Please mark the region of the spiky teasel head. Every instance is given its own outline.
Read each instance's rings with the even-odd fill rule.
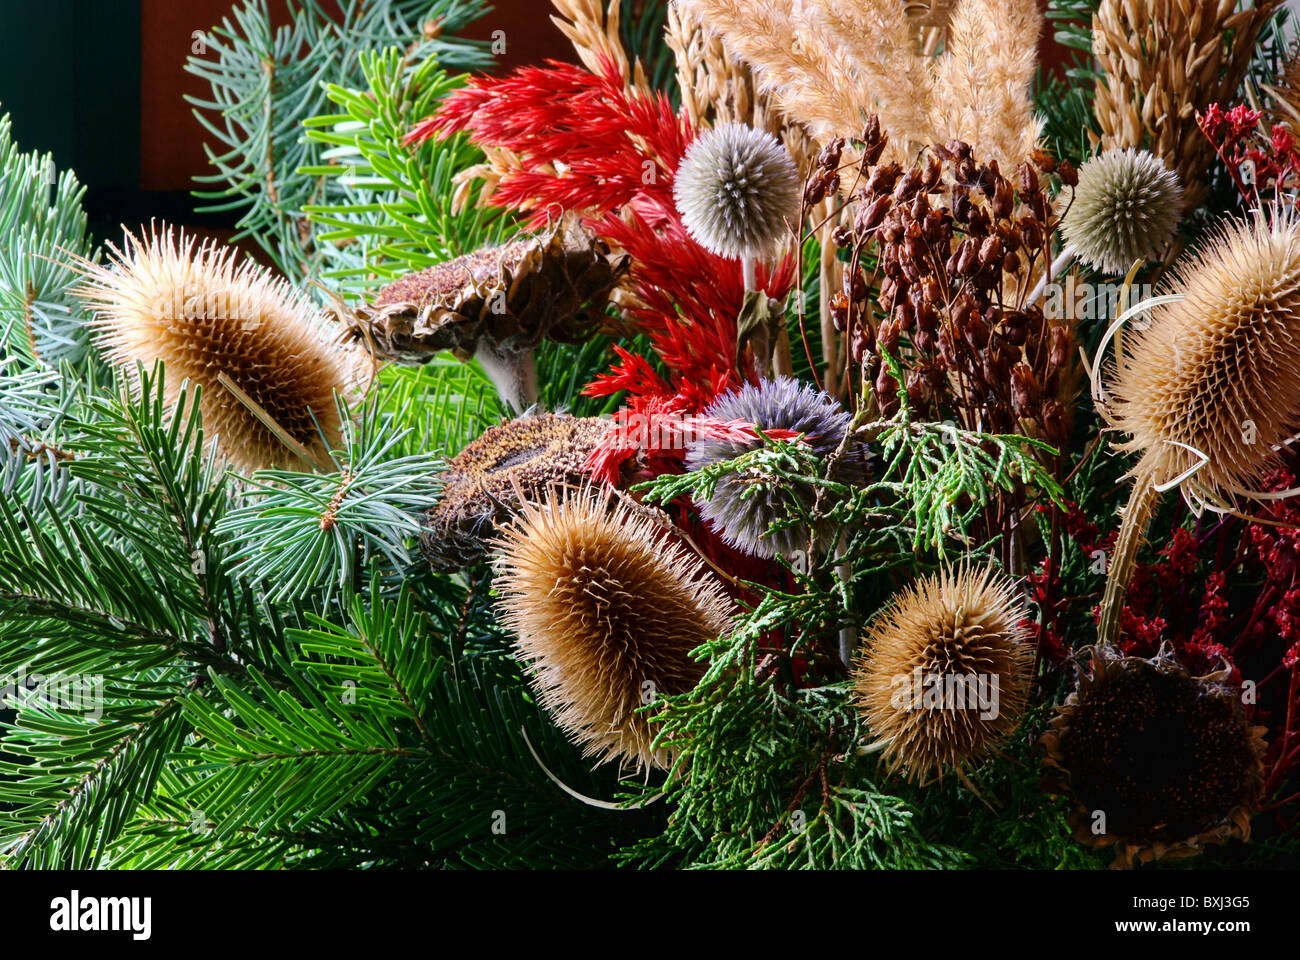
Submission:
[[[1032,659],[1023,622],[1028,615],[1011,582],[990,568],[975,570],[967,568],[922,578],[890,601],[873,621],[854,668],[854,687],[858,704],[890,767],[903,769],[911,779],[931,780],[949,770],[957,772],[989,755],[999,741],[1015,729],[1024,710]]]
[[[819,487],[783,478],[762,477],[743,471],[724,475],[715,486],[711,497],[699,505],[703,516],[725,542],[743,552],[766,559],[778,555],[788,558],[807,548],[811,532],[808,524],[797,519],[813,509]],[[822,461],[830,457],[843,441],[852,418],[836,399],[789,376],[742,386],[716,399],[706,410],[706,416],[719,421],[740,421],[763,430],[783,429],[804,435],[803,440]],[[689,442],[685,461],[689,469],[698,470],[737,457],[762,445],[758,437],[749,442],[701,438]],[[866,480],[866,451],[860,444],[851,444],[832,472],[831,480],[852,484]],[[779,521],[794,521],[775,529],[771,528]],[[817,531],[827,532],[829,522]],[[830,505],[823,495],[823,508]]]
[[[787,238],[790,223],[798,216],[801,185],[798,171],[787,149],[769,133],[731,122],[701,133],[688,149],[675,174],[674,191],[676,205],[687,231],[702,247],[719,256],[735,259],[763,258],[775,253]]]
[[[1063,238],[1080,259],[1099,271],[1109,274],[1125,274],[1136,261],[1154,260],[1163,254],[1179,225],[1183,209],[1183,192],[1177,176],[1157,157],[1145,150],[1126,149],[1107,151],[1088,160],[1079,171],[1071,202],[1062,224]]]
[[[1231,223],[1193,260],[1179,271],[1172,290],[1184,299],[1153,309],[1148,328],[1126,335],[1125,350],[1109,387],[1111,426],[1131,437],[1122,448],[1143,455],[1136,472],[1151,470],[1157,482],[1174,480],[1194,467],[1193,486],[1214,493],[1229,493],[1251,484],[1276,460],[1275,445],[1287,440],[1300,425],[1300,222],[1295,214],[1278,212]]]
[[[521,500],[542,499],[552,485],[581,485],[586,479],[582,464],[607,431],[609,422],[599,418],[577,418],[553,413],[517,418],[489,429],[448,462],[441,500],[428,512],[420,540],[422,552],[436,569],[448,570],[466,566],[482,558],[498,527],[519,509]]]
[[[653,521],[587,487],[578,492],[555,489],[539,504],[523,504],[521,514],[506,528],[495,546],[499,605],[544,706],[587,755],[645,765],[668,763],[666,751],[652,749],[654,730],[641,708],[655,696],[690,691],[706,666],[689,655],[693,648],[715,639],[728,628],[733,608],[721,585],[698,560],[661,532]]]
[[[184,380],[202,388],[200,409],[206,436],[216,439],[218,452],[232,467],[247,472],[265,468],[302,466],[302,460],[253,413],[245,399],[259,406],[292,439],[319,461],[339,437],[341,425],[334,393],[349,394],[357,384],[360,356],[336,343],[320,312],[308,299],[249,259],[237,263],[235,249],[209,241],[195,247],[194,237],[174,237],[170,228],[140,238],[128,233],[122,249],[111,245],[107,264],[82,263],[87,279],[77,293],[94,312],[97,342],[108,360],[134,381],[140,364],[147,372],[159,360],[165,365],[167,401],[174,404]],[[235,389],[222,382],[222,373]]]
[[[1263,786],[1264,727],[1251,726],[1245,717],[1240,689],[1227,684],[1229,669],[1194,678],[1166,649],[1153,659],[1126,656],[1110,648],[1093,649],[1090,673],[1081,673],[1076,691],[1069,696],[1040,742],[1045,747],[1043,787],[1052,793],[1071,797],[1075,803],[1069,818],[1077,839],[1093,847],[1116,846],[1115,867],[1124,867],[1157,859],[1193,856],[1207,844],[1250,838],[1250,818],[1258,804]]]

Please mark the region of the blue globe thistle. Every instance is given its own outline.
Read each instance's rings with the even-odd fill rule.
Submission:
[[[753,477],[741,472],[726,475],[718,482],[710,500],[699,504],[703,517],[727,544],[745,553],[764,558],[780,555],[788,558],[807,548],[811,530],[802,521],[771,530],[775,522],[792,519],[813,508],[818,488],[813,484]],[[804,440],[815,454],[824,459],[841,445],[852,418],[834,398],[788,376],[745,385],[716,399],[705,411],[707,417],[723,420],[742,420],[764,430],[783,429],[804,434]],[[740,442],[697,438],[687,446],[686,464],[691,471],[733,459],[762,445],[761,439]],[[860,483],[866,479],[866,454],[862,446],[851,446],[837,465],[832,479],[842,483]]]

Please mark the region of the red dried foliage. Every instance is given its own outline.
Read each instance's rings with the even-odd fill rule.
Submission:
[[[477,145],[508,149],[519,158],[520,168],[504,174],[491,200],[499,205],[530,212],[533,224],[543,223],[557,210],[581,212],[587,225],[612,246],[632,256],[630,322],[647,336],[670,373],[671,383],[629,367],[629,354],[620,354],[624,363],[588,387],[588,394],[603,395],[625,389],[637,396],[678,397],[695,413],[720,390],[754,377],[751,357],[737,357],[736,319],[744,300],[744,286],[740,263],[710,254],[688,237],[672,196],[674,174],[695,133],[685,114],[675,114],[664,95],[628,93],[618,68],[606,58],[599,73],[560,63],[523,68],[504,78],[479,77],[446,99],[435,114],[411,129],[407,143],[465,130]],[[794,283],[794,261],[788,257],[775,271],[759,273],[759,285],[773,298],[785,297]]]

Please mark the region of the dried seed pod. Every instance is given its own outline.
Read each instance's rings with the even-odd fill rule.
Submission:
[[[111,245],[108,264],[86,264],[87,281],[75,291],[95,313],[96,338],[107,359],[138,387],[137,370],[162,362],[166,368],[165,397],[174,410],[184,380],[201,387],[200,413],[206,433],[224,461],[240,471],[307,466],[246,405],[240,392],[272,417],[287,436],[320,460],[340,438],[341,423],[334,393],[351,394],[357,386],[361,355],[338,342],[338,334],[311,301],[249,259],[237,264],[235,250],[209,241],[195,248],[194,237],[175,236],[170,228],[142,237],[127,234],[122,250]]]
[[[637,764],[667,766],[672,758],[666,751],[652,749],[655,732],[642,708],[647,691],[656,696],[688,692],[703,673],[706,664],[691,657],[691,651],[727,631],[735,608],[720,585],[702,563],[648,520],[586,488],[578,493],[553,490],[539,505],[527,504],[494,545],[499,605],[543,706],[587,755]]]

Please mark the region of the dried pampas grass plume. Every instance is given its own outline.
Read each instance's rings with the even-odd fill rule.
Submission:
[[[502,622],[512,631],[542,703],[571,738],[582,745],[586,755],[647,765],[669,763],[667,751],[651,749],[655,733],[642,708],[655,696],[690,691],[703,673],[705,664],[690,657],[691,650],[716,638],[728,628],[733,608],[722,587],[701,562],[665,536],[652,520],[586,487],[576,492],[553,488],[540,504],[522,503],[522,512],[505,530],[495,545]]]
[[[873,621],[853,673],[857,701],[890,767],[905,769],[910,779],[929,781],[949,769],[964,777],[963,768],[988,756],[1000,741],[1016,727],[1024,710],[1032,659],[1025,629],[1020,625],[1029,615],[1017,598],[1013,583],[990,568],[982,570],[962,569],[924,578],[896,596]]]
[[[147,371],[160,361],[166,366],[166,401],[174,405],[184,380],[202,388],[200,410],[206,435],[215,439],[219,455],[242,472],[322,462],[342,430],[334,392],[347,394],[356,386],[360,356],[332,341],[320,313],[308,299],[249,259],[237,265],[234,249],[209,240],[195,248],[195,239],[182,234],[177,242],[170,228],[141,238],[127,233],[123,249],[111,245],[108,264],[82,264],[87,279],[77,293],[94,313],[97,342],[109,361],[135,381],[139,364]],[[307,458],[300,457],[250,409],[249,401],[270,417]]]
[[[1156,260],[1162,255],[1178,228],[1183,208],[1181,187],[1176,176],[1156,157],[1144,150],[1110,150],[1088,160],[1078,172],[1078,184],[1073,189],[1072,201],[1062,223],[1062,232],[1067,245],[1089,266],[1104,273],[1123,275],[1135,261]]]
[[[886,158],[908,163],[917,149],[957,137],[971,143],[981,156],[996,159],[1003,170],[1012,170],[1031,152],[1040,130],[1032,108],[1031,90],[1043,20],[1036,0],[957,0],[946,22],[928,16],[930,5],[904,4],[896,0],[823,0],[815,4],[784,0],[679,0],[693,15],[721,36],[728,50],[747,63],[762,86],[787,116],[804,124],[812,136],[823,144],[838,136],[859,137],[866,115],[876,114],[891,139]],[[936,58],[920,50],[920,27],[946,35],[945,51]],[[910,7],[922,16],[907,16]]]
[[[1108,388],[1108,419],[1112,427],[1130,437],[1119,449],[1140,454],[1133,493],[1111,563],[1098,642],[1111,644],[1117,635],[1119,612],[1137,550],[1161,490],[1181,483],[1187,495],[1216,503],[1248,489],[1278,459],[1277,446],[1289,439],[1300,424],[1300,220],[1295,212],[1274,211],[1227,224],[1216,239],[1175,275],[1174,290],[1182,299],[1154,308],[1148,329],[1134,332]]]

